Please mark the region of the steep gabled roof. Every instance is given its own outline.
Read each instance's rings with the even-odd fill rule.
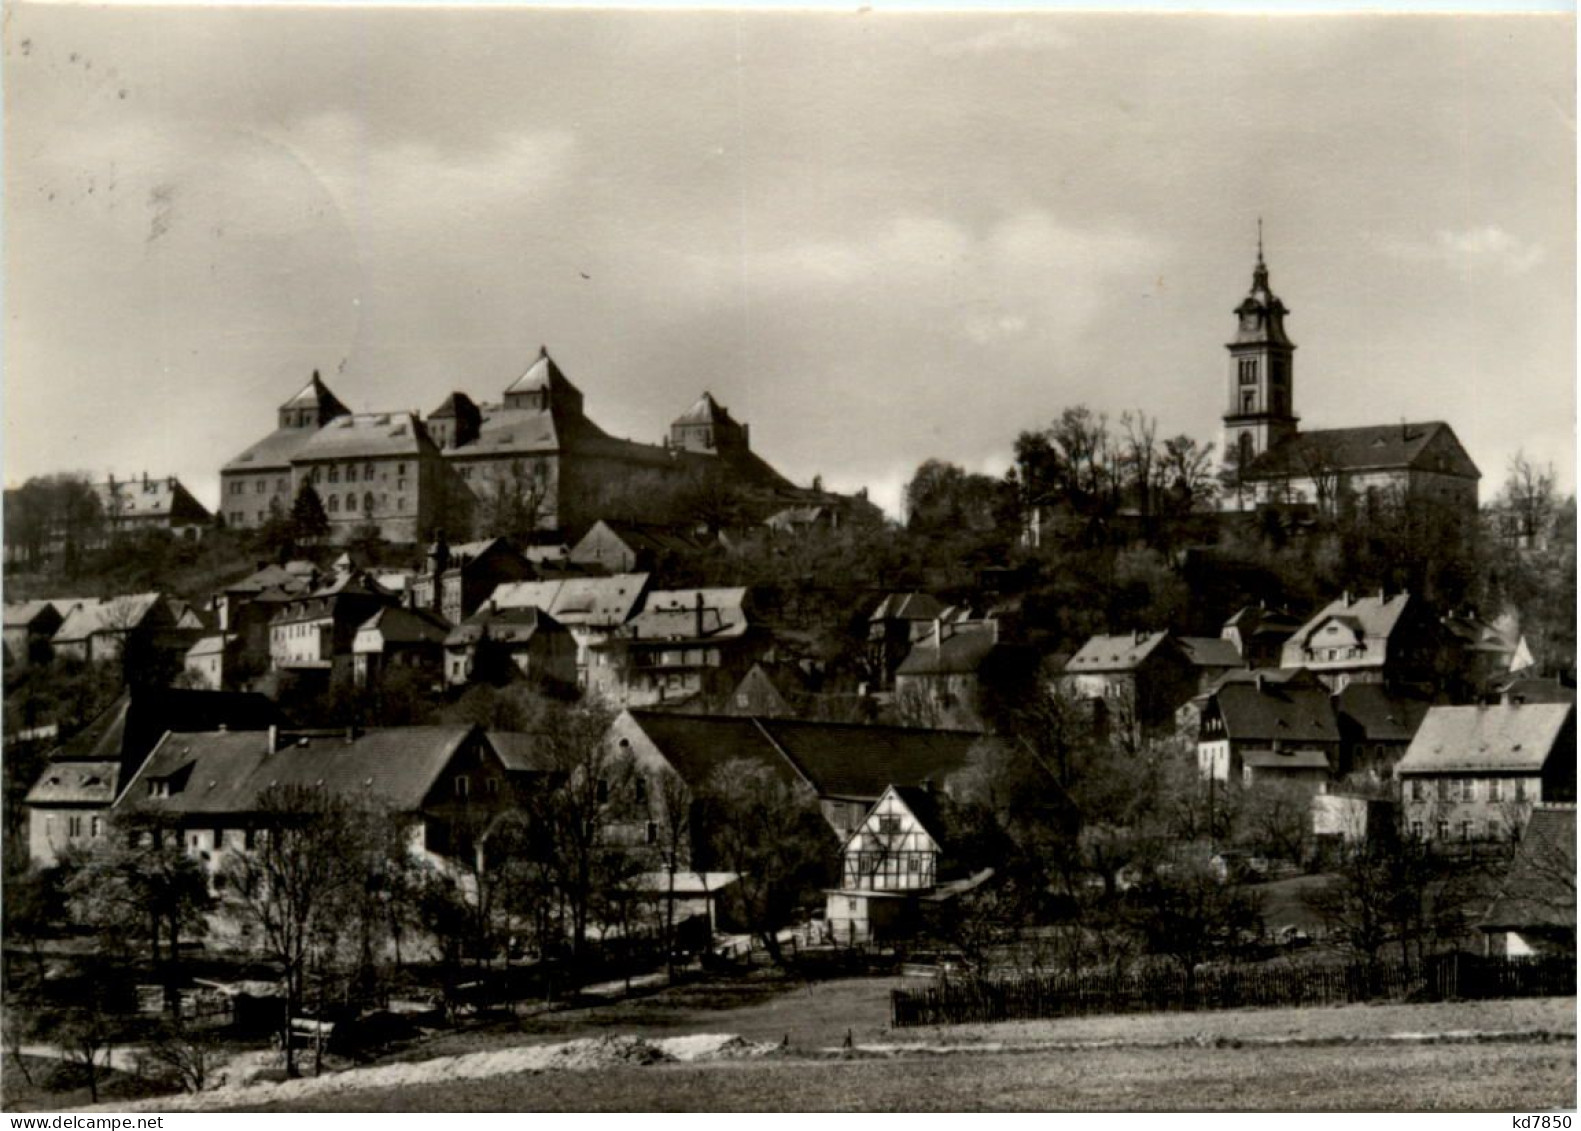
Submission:
[[[1413,598],[1406,593],[1354,597],[1348,594],[1331,602],[1305,623],[1286,641],[1282,656],[1283,666],[1290,667],[1301,666],[1305,661],[1304,651],[1319,631],[1332,622],[1345,627],[1357,642],[1378,645],[1367,649],[1366,655],[1352,662],[1381,664],[1385,661],[1387,642],[1405,614]]]
[[[4,604],[4,628],[32,628],[36,625],[47,628],[51,624],[58,627],[63,617],[50,600],[35,600],[21,602],[12,602]]]
[[[722,640],[740,638],[751,628],[746,612],[747,590],[743,587],[685,590],[656,590],[649,593],[640,612],[624,627],[622,635],[634,643],[688,639]]]
[[[1574,727],[1570,726],[1575,708],[1570,704],[1497,704],[1484,706],[1435,706],[1428,710],[1407,752],[1396,767],[1396,774],[1465,772],[1470,771],[1540,772],[1551,757],[1575,760]],[[1559,749],[1561,737],[1569,736],[1564,749]]]
[[[985,738],[974,731],[860,725],[763,718],[754,721],[815,787],[820,795],[875,800],[888,786],[921,786],[930,781],[942,787],[945,779],[966,767],[973,749]]]
[[[466,726],[406,727],[371,730],[349,741],[342,737],[312,737],[270,753],[268,733],[218,731],[184,735],[172,734],[161,741],[124,793],[117,807],[186,815],[238,815],[258,812],[260,797],[272,787],[296,786],[325,789],[332,794],[379,803],[407,813],[419,809],[440,773],[475,728]],[[169,797],[150,797],[143,783],[153,780],[172,781]]]
[[[26,797],[26,803],[35,806],[82,805],[107,808],[115,797],[121,766],[120,761],[60,761],[47,766]]]
[[[896,670],[898,676],[955,675],[978,674],[992,660],[1007,658],[1018,660],[1023,649],[999,641],[994,621],[956,621],[941,642],[936,633],[916,642]]]
[[[1449,426],[1441,421],[1305,431],[1260,454],[1244,472],[1246,478],[1309,476],[1318,471],[1325,473],[1410,469],[1439,472],[1475,479],[1481,476]]]
[[[532,392],[547,389],[552,393],[568,393],[580,395],[573,384],[565,376],[545,347],[541,347],[538,355],[525,371],[506,388],[505,394]]]
[[[353,646],[354,652],[369,652],[381,650],[373,645],[409,644],[443,644],[450,630],[448,623],[430,611],[396,606],[388,606],[380,609],[359,626]]]
[[[1484,931],[1553,928],[1574,930],[1576,923],[1576,807],[1540,805],[1534,808],[1523,831],[1521,843],[1490,908],[1477,926]]]
[[[349,411],[323,382],[319,373],[316,369],[307,384],[298,392],[282,404],[281,408],[298,408],[306,406],[316,406],[324,417],[344,414]]]
[[[1194,666],[1210,668],[1240,668],[1245,662],[1239,651],[1232,642],[1216,637],[1178,637],[1178,641],[1186,657]]]
[[[106,601],[80,605],[69,614],[53,637],[54,643],[67,643],[83,640],[102,632],[126,632],[142,626],[156,610],[163,598],[159,592],[119,596]]]
[[[1423,699],[1392,693],[1384,684],[1351,682],[1335,696],[1335,704],[1340,716],[1360,729],[1366,742],[1408,742],[1413,738],[1430,706]]]
[[[1065,670],[1067,674],[1092,673],[1117,673],[1135,670],[1163,645],[1170,634],[1166,631],[1118,635],[1096,635],[1087,640],[1066,664]]]
[[[806,780],[783,754],[754,718],[683,714],[643,710],[628,710],[625,714],[655,746],[663,758],[692,789],[701,788],[715,772],[730,761],[747,760],[767,767],[785,782],[800,782]]]
[[[626,623],[646,594],[650,574],[635,573],[609,576],[504,583],[496,587],[489,603],[499,609],[534,607],[543,609],[567,626],[592,626],[613,627]]]
[[[721,422],[735,423],[728,410],[718,404],[709,392],[705,391],[692,406],[674,420],[674,424],[711,424]]]
[[[1237,682],[1221,687],[1213,696],[1224,722],[1228,737],[1239,742],[1295,743],[1300,742],[1338,743],[1339,737],[1336,718],[1328,693],[1323,690],[1306,688]]]

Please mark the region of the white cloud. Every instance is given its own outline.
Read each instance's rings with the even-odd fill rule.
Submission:
[[[1545,259],[1546,251],[1540,244],[1521,239],[1495,224],[1457,231],[1442,229],[1426,240],[1397,240],[1387,245],[1390,252],[1400,259],[1443,263],[1461,270],[1496,269],[1511,275],[1524,275]]]

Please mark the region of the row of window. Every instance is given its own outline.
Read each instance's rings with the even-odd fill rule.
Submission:
[[[358,497],[353,493],[347,493],[342,503],[342,496],[330,494],[326,500],[328,513],[337,514],[343,510],[347,513],[358,513]],[[376,508],[375,496],[370,491],[362,496],[361,509],[364,513],[373,513]],[[377,500],[377,508],[388,509],[389,499],[388,494],[381,494]],[[405,497],[397,497],[396,510],[405,511]],[[404,490],[404,479],[400,484]]]
[[[233,479],[230,483],[230,495],[239,496],[245,494],[247,481],[243,479]],[[260,478],[253,481],[254,489],[254,494],[261,495],[269,493],[270,489],[268,478]],[[289,492],[289,479],[281,477],[275,481],[275,492],[283,494]]]
[[[1466,820],[1459,822],[1457,826],[1446,820],[1439,820],[1433,827],[1433,839],[1443,842],[1458,841],[1468,843],[1480,840],[1492,841],[1506,839],[1509,834],[1509,828],[1504,822],[1497,820],[1478,821]],[[1423,821],[1413,821],[1410,826],[1412,836],[1419,841],[1425,839],[1428,832]]]
[[[1420,802],[1434,799],[1444,802],[1468,802],[1482,800],[1493,802],[1508,800],[1522,802],[1528,800],[1528,779],[1516,777],[1513,782],[1500,778],[1477,779],[1473,778],[1440,778],[1433,781],[1413,777],[1410,782],[1410,800]]]
[[[316,485],[322,482],[337,484],[341,482],[343,473],[346,483],[357,483],[359,468],[353,463],[344,466],[333,464],[313,467],[309,473],[309,481]],[[372,462],[367,462],[361,466],[361,479],[365,482],[374,482],[378,477],[378,466]],[[405,462],[396,463],[396,475],[403,478],[406,474]],[[400,489],[405,490],[405,479],[400,478]]]
[[[103,829],[102,818],[98,816],[68,815],[66,819],[66,828],[68,839],[81,839],[85,834],[97,839],[102,835]],[[54,825],[54,819],[51,815],[45,818],[45,830],[52,830]]]

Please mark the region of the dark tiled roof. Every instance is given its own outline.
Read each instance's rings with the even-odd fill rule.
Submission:
[[[391,606],[379,610],[359,627],[358,633],[378,631],[384,644],[442,644],[450,630],[449,624],[431,612],[395,606]]]
[[[372,801],[406,812],[418,810],[441,771],[474,728],[465,726],[392,728],[369,731],[348,742],[344,737],[313,737],[270,754],[266,732],[211,732],[167,736],[156,748],[116,806],[189,815],[251,814],[259,809],[259,798],[271,787],[299,786],[324,789],[333,794]],[[148,797],[144,783],[158,779],[170,780],[174,787],[169,797]]]
[[[486,635],[491,640],[508,643],[522,643],[543,632],[566,632],[565,627],[547,613],[534,607],[504,609],[492,612],[485,607],[449,632],[444,641],[447,646],[459,647],[475,643]]]
[[[1244,752],[1242,759],[1244,764],[1254,769],[1273,770],[1320,770],[1327,771],[1331,769],[1327,755],[1321,751],[1313,750],[1301,750],[1289,752],[1259,751]]]
[[[795,767],[787,760],[754,718],[678,714],[645,710],[634,710],[627,713],[677,773],[694,789],[703,786],[714,772],[730,761],[743,759],[767,766],[784,780],[793,782],[803,780]]]
[[[1233,740],[1247,742],[1312,742],[1337,743],[1339,739],[1336,718],[1327,692],[1322,690],[1264,685],[1260,690],[1255,683],[1232,683],[1222,687],[1213,695],[1225,723],[1227,735]]]
[[[1576,811],[1574,806],[1539,806],[1533,810],[1522,835],[1521,844],[1491,907],[1477,926],[1486,931],[1506,929],[1565,928],[1573,930],[1576,924]]]
[[[1179,637],[1178,640],[1189,661],[1194,665],[1200,667],[1238,668],[1244,665],[1243,657],[1232,642],[1216,637]]]
[[[994,654],[1009,654],[1014,649],[998,642],[995,631],[984,622],[962,622],[940,643],[935,636],[925,637],[914,645],[897,669],[897,675],[908,676],[919,675],[977,674]]]
[[[1576,703],[1576,687],[1563,685],[1558,679],[1525,678],[1512,680],[1500,687],[1500,692],[1507,702],[1529,704]]]
[[[1412,468],[1476,478],[1481,476],[1446,423],[1434,422],[1358,427],[1303,432],[1259,455],[1245,472],[1248,478],[1311,475],[1317,467],[1329,472]]]
[[[888,786],[920,786],[929,780],[942,788],[945,778],[964,768],[974,747],[985,739],[977,732],[813,722],[782,719],[758,719],[757,723],[822,795],[870,799],[877,799]]]
[[[1368,741],[1408,742],[1413,738],[1427,712],[1429,704],[1421,699],[1391,693],[1383,684],[1352,682],[1336,695],[1336,708],[1341,716],[1357,725]]]

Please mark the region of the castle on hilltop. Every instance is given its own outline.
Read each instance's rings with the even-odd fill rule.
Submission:
[[[737,421],[706,392],[672,424],[663,444],[644,444],[611,436],[585,415],[583,394],[565,375],[544,347],[531,365],[504,389],[501,403],[475,403],[465,392],[453,392],[425,418],[414,412],[351,413],[315,372],[308,384],[279,407],[276,428],[221,467],[221,512],[231,528],[258,528],[274,515],[289,513],[300,488],[310,482],[324,503],[333,536],[344,539],[354,530],[372,525],[390,542],[416,542],[440,530],[464,537],[478,505],[503,493],[529,502],[543,531],[580,531],[593,523],[612,500],[655,492],[693,476],[722,471],[732,485],[753,490],[786,506],[807,496],[751,451],[748,425]]]
[[[1301,431],[1294,410],[1294,345],[1284,329],[1287,308],[1271,290],[1259,229],[1258,249],[1251,290],[1236,309],[1236,335],[1226,346],[1230,356],[1222,451],[1233,485],[1228,502],[1241,508],[1282,504],[1309,505],[1328,515],[1398,503],[1433,504],[1468,517],[1476,516],[1479,472],[1448,423],[1436,421]]]

